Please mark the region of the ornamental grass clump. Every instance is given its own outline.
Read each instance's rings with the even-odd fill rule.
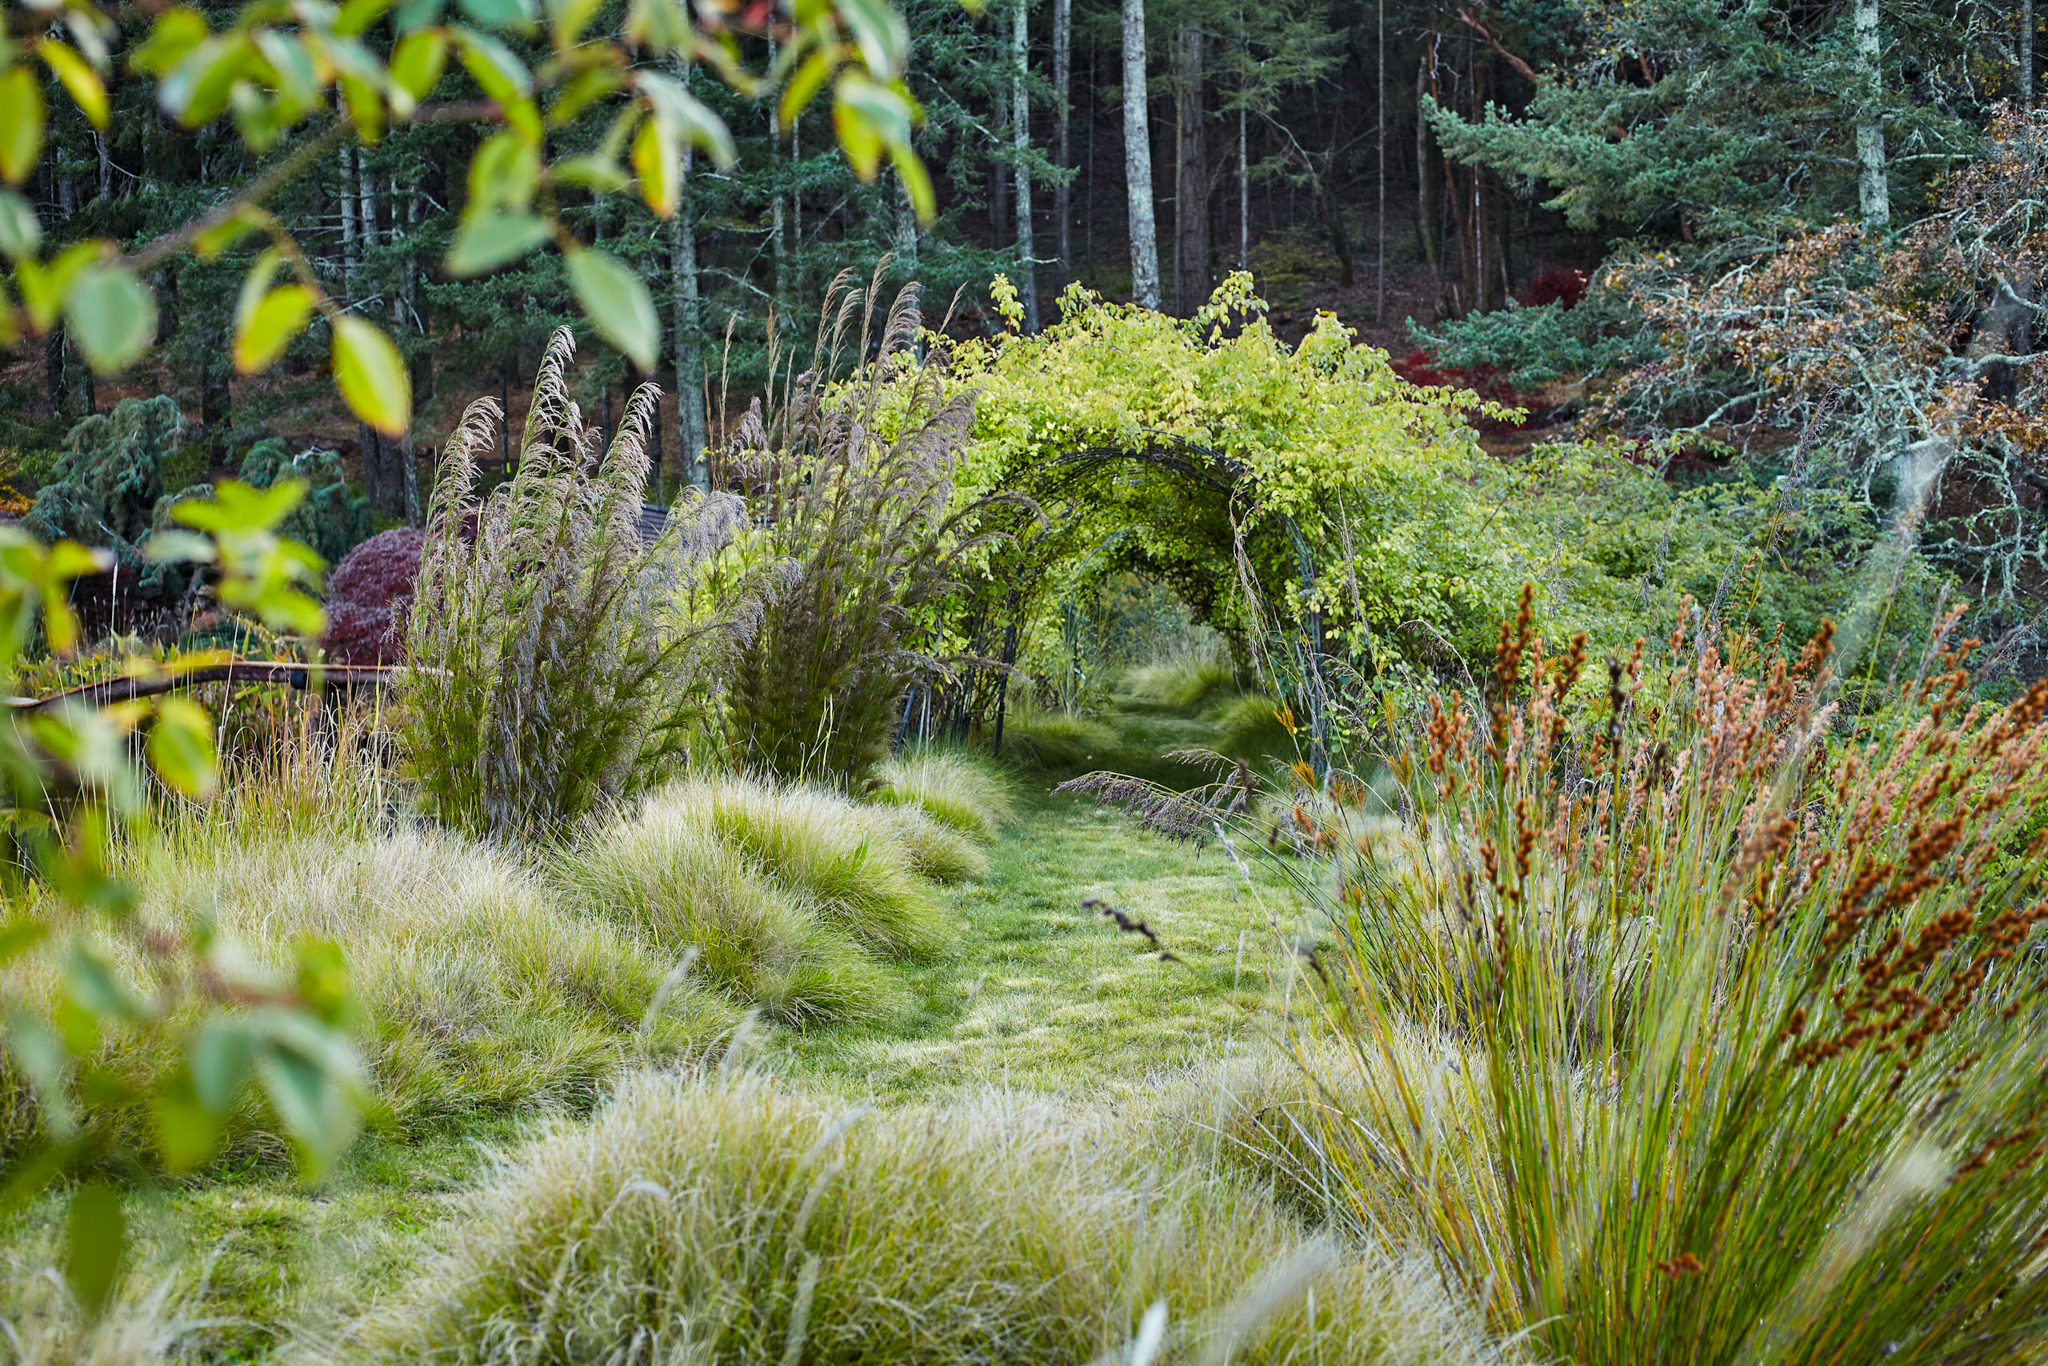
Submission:
[[[817,784],[780,784],[729,774],[680,782],[646,799],[642,817],[693,825],[741,850],[767,877],[810,902],[819,914],[874,952],[891,957],[928,958],[940,952],[951,928],[930,884],[915,871],[911,857],[881,814]]]
[[[2048,1140],[2048,965],[2036,927],[2048,912],[2035,828],[2048,785],[2043,749],[2048,681],[2005,708],[1975,703],[1951,615],[1892,713],[1845,718],[1833,703],[1831,628],[1788,661],[1736,640],[1723,650],[1675,634],[1661,659],[1634,652],[1589,667],[1583,638],[1547,658],[1524,597],[1483,700],[1436,699],[1397,765],[1405,821],[1394,836],[1328,826],[1329,894],[1341,934],[1338,951],[1313,956],[1361,1083],[1332,1089],[1315,1130],[1317,1180],[1345,1224],[1429,1243],[1448,1288],[1481,1303],[1497,1331],[1525,1335],[1541,1354],[1585,1363],[1772,1361],[1992,1362],[2036,1359],[2048,1345]]]
[[[886,1111],[814,1099],[753,1077],[639,1076],[588,1126],[561,1125],[502,1165],[420,1276],[320,1358],[384,1362],[760,1362],[941,1364],[1091,1362],[1472,1364],[1498,1358],[1413,1265],[1307,1234],[1256,1185],[1222,1179],[1194,1166],[1154,1168],[1136,1133],[1103,1113],[1077,1113],[1005,1091],[941,1107]]]
[[[444,454],[404,645],[408,666],[395,728],[407,769],[437,819],[473,834],[554,836],[603,805],[645,787],[683,754],[704,713],[700,679],[740,639],[748,581],[727,576],[719,605],[700,602],[704,563],[730,542],[744,519],[743,504],[730,494],[686,494],[651,541],[643,541],[639,525],[649,468],[648,448],[658,389],[641,386],[605,450],[568,397],[566,373],[574,352],[571,334],[560,329],[542,361],[514,475],[483,497],[476,490],[478,457],[488,448],[499,410],[488,398],[470,404]]]
[[[376,1106],[404,1131],[436,1118],[553,1104],[587,1106],[631,1062],[694,1059],[724,1041],[740,1012],[689,975],[687,958],[566,907],[521,860],[447,831],[403,830],[380,836],[298,833],[256,837],[228,826],[193,824],[144,860],[134,873],[145,923],[186,932],[203,920],[208,932],[256,962],[288,977],[294,946],[303,939],[332,942],[346,965],[369,1092]],[[147,1089],[172,1072],[178,1058],[160,1036],[147,1044],[117,1029],[101,1038],[96,1061],[124,1084]],[[40,1123],[24,1079],[0,1059],[0,1159],[20,1150]],[[42,959],[27,956],[0,968],[0,989],[10,1001],[55,1001],[56,976]],[[283,1150],[252,1101],[229,1120],[237,1146]],[[145,981],[133,951],[108,948],[117,969],[131,982]]]
[[[963,752],[923,747],[887,759],[875,770],[876,785],[868,795],[872,802],[918,808],[943,825],[985,842],[994,840],[1004,825],[1014,818],[1014,799],[1011,778],[990,764]]]
[[[786,779],[819,779],[852,791],[884,757],[902,717],[904,696],[919,674],[941,673],[941,665],[914,648],[931,631],[970,554],[987,539],[971,530],[982,501],[954,508],[954,470],[973,423],[974,393],[948,394],[937,366],[926,366],[914,348],[923,325],[914,285],[901,292],[882,320],[875,315],[879,276],[865,292],[833,285],[809,370],[797,376],[766,417],[748,413],[713,479],[745,486],[762,533],[754,551],[773,569],[755,637],[722,677],[730,751],[736,766]],[[831,383],[838,356],[855,337],[861,368],[846,384]],[[771,338],[770,372],[778,366]]]
[[[604,824],[557,862],[556,877],[573,903],[624,926],[670,955],[689,956],[694,976],[783,1024],[799,1027],[886,1017],[902,1006],[903,990],[842,925],[833,922],[811,897],[770,875],[750,854],[712,829],[702,806],[655,797],[633,813]]]

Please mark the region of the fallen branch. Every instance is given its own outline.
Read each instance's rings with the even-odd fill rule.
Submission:
[[[403,671],[403,665],[318,665],[287,661],[237,661],[203,666],[152,677],[121,677],[75,687],[43,698],[9,697],[6,704],[15,711],[37,711],[72,703],[94,708],[143,697],[154,696],[206,683],[278,684],[302,690],[325,688],[344,690],[360,686],[378,687],[395,680]]]

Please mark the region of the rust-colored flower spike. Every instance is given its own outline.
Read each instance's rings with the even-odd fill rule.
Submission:
[[[1832,619],[1824,619],[1817,633],[1803,649],[1794,671],[1803,678],[1817,679],[1832,654],[1836,626]]]

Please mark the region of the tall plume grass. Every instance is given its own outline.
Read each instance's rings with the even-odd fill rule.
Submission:
[[[833,284],[808,369],[792,378],[765,416],[747,415],[715,479],[747,488],[763,533],[757,551],[775,570],[756,637],[725,675],[723,692],[732,758],[738,766],[788,779],[814,778],[851,788],[885,756],[912,680],[941,664],[916,652],[927,618],[954,589],[963,557],[983,540],[969,531],[980,504],[955,509],[953,474],[959,451],[972,431],[974,393],[947,393],[937,365],[927,366],[914,349],[922,324],[914,285],[899,293],[885,315],[877,316],[880,271],[865,292]],[[832,377],[849,345],[857,351],[854,378],[835,385]],[[791,367],[770,339],[771,370]]]
[[[2047,1347],[2048,1077],[2040,842],[2048,681],[2005,708],[1972,703],[1963,645],[1939,637],[1893,714],[1843,718],[1831,703],[1831,639],[1825,632],[1795,660],[1764,663],[1751,643],[1695,647],[1676,634],[1660,658],[1637,649],[1589,668],[1583,639],[1547,658],[1524,599],[1483,698],[1433,699],[1398,762],[1400,827],[1350,825],[1333,803],[1316,819],[1340,950],[1313,957],[1356,1076],[1327,1093],[1304,1158],[1331,1211],[1356,1228],[1427,1241],[1448,1286],[1551,1356],[1586,1363],[1793,1361],[1989,1362],[2034,1359]]]
[[[643,545],[636,527],[649,472],[648,445],[658,389],[637,390],[609,447],[601,452],[566,389],[574,342],[565,328],[556,333],[542,361],[513,477],[484,496],[477,494],[477,460],[488,448],[499,410],[488,398],[471,404],[443,454],[406,642],[407,673],[397,712],[396,735],[410,775],[439,820],[473,834],[550,836],[614,799],[642,788],[683,754],[702,710],[698,682],[740,636],[737,617],[719,618],[696,599],[705,562],[731,541],[745,515],[739,498],[687,493],[653,543]],[[728,578],[723,605],[738,612],[748,587]]]

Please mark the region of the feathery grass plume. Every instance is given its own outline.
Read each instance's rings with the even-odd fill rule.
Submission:
[[[647,797],[644,810],[665,822],[693,823],[744,852],[771,879],[810,901],[820,914],[877,953],[923,959],[940,953],[952,930],[946,916],[889,825],[833,789],[813,784],[784,784],[732,775],[688,779]]]
[[[184,830],[135,870],[144,916],[153,923],[186,926],[203,917],[226,952],[284,972],[296,941],[306,937],[334,942],[345,957],[365,1039],[362,1048],[376,1102],[402,1127],[441,1116],[546,1103],[587,1104],[624,1064],[644,1057],[690,1058],[718,1044],[738,1018],[733,1006],[683,977],[680,952],[655,951],[608,923],[587,921],[561,906],[523,863],[450,832],[406,830],[375,838],[307,834],[249,840],[229,827]],[[0,1061],[0,1154],[17,1151],[39,1121],[25,1080],[10,1061]],[[109,1033],[96,1057],[113,1075],[139,1087],[169,1073],[177,1060],[166,1050],[142,1050],[123,1034]],[[55,998],[56,975],[36,956],[0,967],[0,988],[10,1000]],[[230,1123],[239,1147],[274,1147],[253,1099]],[[110,947],[107,952],[132,981],[141,980],[133,951]]]
[[[1103,722],[1056,709],[1044,709],[1024,699],[1013,699],[1006,710],[1003,731],[1003,758],[1025,768],[1056,772],[1089,767],[1119,750],[1119,740],[1115,731]]]
[[[1029,1363],[1119,1360],[1149,1317],[1160,1348],[1154,1362],[1476,1363],[1496,1358],[1485,1341],[1446,1310],[1423,1269],[1376,1258],[1346,1259],[1330,1241],[1305,1236],[1259,1187],[1187,1169],[1151,1169],[1139,1135],[1103,1114],[1063,1111],[1047,1100],[992,1094],[944,1107],[878,1112],[836,1109],[752,1077],[695,1078],[671,1074],[640,1076],[588,1127],[562,1126],[510,1160],[471,1204],[462,1226],[410,1290],[385,1302],[334,1353],[366,1361],[566,1363],[629,1344],[637,1359],[833,1363]]]
[[[1223,701],[1243,687],[1237,668],[1220,648],[1184,650],[1169,657],[1130,668],[1123,677],[1123,690],[1131,697],[1161,707],[1192,714]]]
[[[1010,777],[985,760],[964,752],[921,746],[886,760],[876,769],[875,785],[867,796],[877,803],[918,807],[941,824],[983,841],[994,841],[1002,826],[1014,818],[1014,790]]]
[[[644,385],[634,394],[608,450],[601,452],[566,389],[574,342],[566,328],[556,332],[540,366],[515,473],[485,497],[476,495],[476,459],[489,445],[499,411],[488,398],[471,404],[444,453],[405,644],[409,672],[400,691],[396,733],[409,772],[442,822],[476,834],[552,836],[609,801],[641,789],[685,750],[699,680],[741,637],[751,584],[728,573],[723,597],[708,613],[700,602],[704,564],[737,534],[745,509],[733,495],[686,493],[652,544],[643,544],[636,524],[649,470],[647,446],[658,390]]]
[[[1318,1162],[1346,1223],[1430,1241],[1447,1284],[1549,1355],[1581,1362],[1813,1361],[1980,1362],[2032,1360],[2048,1349],[2048,1279],[2040,1274],[2048,1194],[2048,1032],[2042,843],[2031,823],[2048,798],[2048,681],[2004,709],[1975,704],[1950,616],[1896,710],[1836,735],[1826,631],[1795,661],[1742,667],[1676,633],[1663,660],[1611,657],[1603,698],[1574,702],[1585,642],[1548,658],[1524,615],[1505,628],[1487,702],[1437,699],[1397,765],[1407,820],[1397,839],[1361,837],[1333,822],[1329,878],[1315,882],[1342,930],[1343,950],[1314,960],[1362,1077],[1324,1111]],[[1409,1046],[1418,1027],[1438,1040],[1434,1058]]]
[[[762,531],[756,553],[776,567],[753,640],[722,677],[730,752],[737,766],[787,779],[814,778],[851,790],[882,760],[899,721],[904,695],[918,673],[938,667],[912,649],[927,616],[954,591],[963,558],[989,539],[972,531],[985,502],[952,509],[954,464],[972,429],[974,393],[946,396],[937,367],[927,368],[913,348],[922,324],[915,285],[901,290],[877,329],[876,307],[885,259],[868,290],[849,290],[842,275],[829,291],[809,369],[792,380],[763,421],[750,411],[713,482],[747,487]],[[855,375],[835,385],[833,377],[849,341],[856,347]],[[770,373],[779,361],[771,338]]]
[[[873,961],[861,944],[808,896],[765,873],[751,855],[713,829],[701,805],[655,798],[599,827],[556,861],[556,877],[576,905],[627,926],[673,956],[693,951],[692,973],[783,1024],[799,1026],[888,1017],[903,1006],[902,987]]]
[[[1148,779],[1107,771],[1092,772],[1059,784],[1055,793],[1092,796],[1098,804],[1122,810],[1140,827],[1174,840],[1191,842],[1200,847],[1250,814],[1260,784],[1246,761],[1207,750],[1180,750],[1161,756],[1169,760],[1206,770],[1214,775],[1208,782],[1183,790],[1170,789]]]

